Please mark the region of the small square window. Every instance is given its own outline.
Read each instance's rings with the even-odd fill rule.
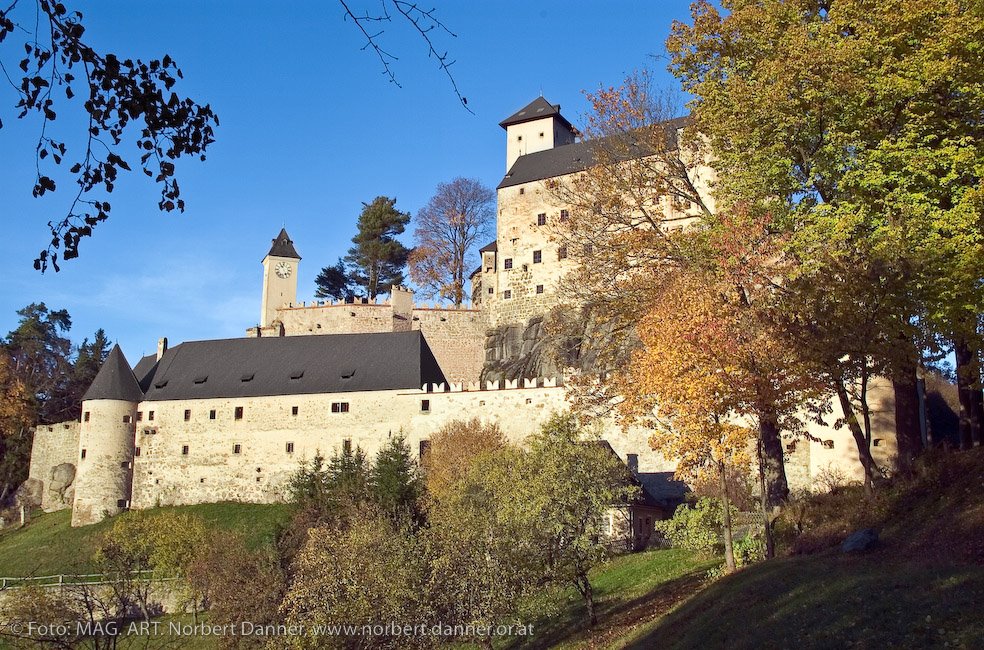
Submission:
[[[211,409],[209,413],[209,419],[211,420],[215,420],[216,418],[216,411],[215,409]]]
[[[158,478],[156,479],[155,480],[155,485],[161,484],[160,483],[160,479]]]
[[[880,447],[884,441],[880,438],[875,438],[873,441],[873,446],[876,447]]]
[[[299,411],[299,407],[297,406],[292,406],[291,413],[294,416],[298,415]]]
[[[87,451],[86,449],[82,449],[81,452],[81,459],[83,459],[83,461],[86,457]]]
[[[567,259],[568,255],[567,249],[566,245],[559,246],[557,251],[558,259],[559,260]]]
[[[533,262],[534,264],[541,263],[542,261],[542,251],[540,250],[535,250],[533,253]]]
[[[187,408],[184,412],[184,420],[186,421],[190,421],[191,417],[191,410]]]
[[[421,401],[421,411],[424,412],[430,412],[430,400],[426,399],[422,400]]]
[[[240,406],[236,406],[238,407],[235,407],[235,416],[234,416],[236,420],[241,420],[243,419],[244,407]]]
[[[294,451],[294,443],[292,442],[287,442],[286,445],[286,453],[290,454],[295,452]]]
[[[511,290],[505,290],[503,293],[503,298],[506,299],[511,299]]]
[[[233,454],[241,454],[242,448],[241,444],[234,444],[233,449]]]
[[[566,222],[569,218],[569,214],[568,210],[561,210],[560,213],[560,221],[562,222]]]
[[[540,138],[544,137],[544,132],[540,132],[539,135]]]
[[[205,478],[203,477],[201,478],[200,479],[200,483],[204,483],[205,482]]]
[[[127,501],[124,499],[120,499],[118,500],[117,501],[117,507],[122,509],[127,507]]]
[[[512,258],[506,258],[505,260],[504,258],[503,266],[505,270],[509,270],[513,268],[513,262]]]
[[[522,135],[518,135],[517,137],[517,141],[522,141],[523,137]]]
[[[544,285],[540,284],[542,285],[536,285],[536,294],[543,294],[544,292]]]
[[[141,449],[138,445],[134,450],[134,456],[136,457],[140,457],[141,453]]]
[[[488,288],[488,293],[489,295],[493,295],[494,293],[494,289],[491,287]]]
[[[181,454],[186,456],[189,455],[189,447],[188,445],[184,445],[182,446],[182,450]]]
[[[334,402],[331,406],[331,413],[349,413],[349,402]]]
[[[89,413],[88,411],[84,413],[83,420],[85,422],[89,422],[90,420],[90,411]]]
[[[546,213],[539,213],[537,216],[537,224],[538,226],[542,226],[546,225],[547,220],[547,216]]]
[[[155,417],[155,412],[153,411],[149,411],[148,416],[148,420],[150,421],[154,421]]]
[[[525,193],[525,188],[521,187],[520,189],[519,187],[519,193],[520,195],[524,195]]]
[[[125,423],[130,423],[131,421],[131,416],[127,415],[124,415],[122,421]]]
[[[257,483],[261,482],[262,478],[263,477],[257,476],[255,480],[256,480]]]
[[[142,411],[138,411],[136,414],[136,421],[138,422],[142,421],[143,417],[143,415]]]

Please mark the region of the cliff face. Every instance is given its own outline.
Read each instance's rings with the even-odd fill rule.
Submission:
[[[485,344],[485,361],[481,375],[481,382],[527,378],[561,376],[570,369],[581,372],[599,372],[619,366],[632,347],[633,337],[615,331],[609,324],[599,322],[585,313],[555,310],[546,316],[533,317],[524,325],[505,325],[487,330]]]

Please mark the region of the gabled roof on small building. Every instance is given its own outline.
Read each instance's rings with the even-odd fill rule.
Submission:
[[[479,253],[490,252],[497,252],[497,240],[493,240],[493,241],[479,249]]]
[[[541,96],[535,99],[530,103],[498,124],[505,129],[510,126],[544,118],[554,116],[560,120],[569,128],[573,128],[571,125],[560,113],[561,105],[553,105]]]
[[[83,397],[83,401],[104,399],[137,402],[143,398],[143,394],[131,368],[117,343],[112,349]]]
[[[294,247],[292,241],[283,227],[277,237],[272,240],[273,244],[267,256],[271,256],[296,259],[300,260],[301,258]]]
[[[144,399],[148,401],[334,393],[361,391],[420,389],[424,383],[442,383],[446,380],[427,342],[419,331],[401,332],[223,339],[182,343],[167,350],[148,379],[148,388]]]

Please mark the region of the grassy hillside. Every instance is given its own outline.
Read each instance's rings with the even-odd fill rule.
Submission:
[[[795,647],[799,649],[852,647],[867,648],[977,647],[984,635],[984,620],[978,606],[984,599],[984,567],[896,562],[879,555],[851,557],[830,553],[820,556],[781,559],[756,565],[728,578],[717,581],[665,617],[623,637],[616,647],[642,648],[730,648]]]
[[[93,573],[92,558],[101,536],[113,523],[113,518],[88,526],[74,528],[70,527],[71,513],[69,509],[56,512],[39,514],[24,528],[0,533],[0,577],[20,577],[34,575],[80,574]],[[159,509],[178,511],[199,516],[213,527],[235,530],[242,533],[251,547],[272,542],[279,527],[286,523],[290,515],[290,506],[282,504],[266,505],[262,504],[218,503]]]

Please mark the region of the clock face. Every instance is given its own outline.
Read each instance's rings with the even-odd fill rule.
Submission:
[[[281,278],[287,279],[290,276],[292,271],[291,266],[285,262],[281,262],[276,265],[275,270],[276,274]]]

